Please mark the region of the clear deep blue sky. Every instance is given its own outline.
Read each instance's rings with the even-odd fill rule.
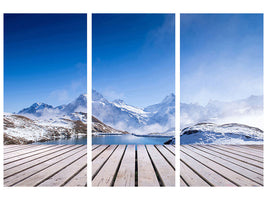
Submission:
[[[54,106],[67,103],[76,98],[82,93],[86,93],[86,89],[87,37],[87,20],[86,14],[5,14],[4,17],[4,112],[17,112],[21,109],[31,105],[35,102],[44,102]]]
[[[174,93],[175,83],[175,18],[174,14],[93,14],[92,19],[92,79],[93,83],[92,87],[104,95],[108,100],[123,99],[128,104],[143,107],[159,102],[167,95]]]
[[[251,95],[263,95],[263,14],[181,14],[180,21],[180,58],[181,64],[180,68],[181,102],[190,103],[197,103],[205,105],[210,100],[217,100],[230,101],[245,98]]]

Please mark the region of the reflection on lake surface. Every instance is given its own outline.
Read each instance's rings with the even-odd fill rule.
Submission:
[[[107,145],[116,144],[151,144],[155,145],[158,144],[162,144],[172,138],[171,136],[169,137],[165,137],[157,136],[159,137],[153,136],[154,137],[144,136],[137,136],[129,134],[125,134],[127,135],[108,135],[92,136],[92,144],[109,144]]]
[[[64,138],[59,139],[55,140],[52,140],[44,142],[38,142],[32,144],[47,144],[64,145],[76,145],[83,144],[83,145],[87,144],[87,136],[76,136],[78,137]]]

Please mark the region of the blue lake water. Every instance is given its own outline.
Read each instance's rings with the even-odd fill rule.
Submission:
[[[65,138],[54,140],[43,142],[37,142],[32,144],[47,144],[64,145],[76,145],[83,144],[83,145],[87,144],[87,136],[81,136],[77,137]]]
[[[92,136],[92,144],[105,144],[109,145],[114,144],[127,144],[125,145],[132,144],[151,144],[155,145],[158,144],[162,144],[172,138],[173,137],[154,137],[156,136],[150,137],[135,136],[133,135],[128,134],[126,135],[110,135]]]
[[[92,136],[92,144],[105,144],[109,145],[114,144],[127,144],[125,145],[132,144],[152,144],[154,145],[159,144],[163,144],[167,141],[173,137],[169,137],[163,136],[165,137],[160,136],[156,137],[156,136],[151,137],[147,136],[136,136],[129,134],[126,135],[108,135]],[[37,142],[32,144],[40,144],[69,145],[87,144],[87,138],[88,137],[84,136],[83,137],[79,136],[80,137],[62,138],[60,139],[43,142]]]

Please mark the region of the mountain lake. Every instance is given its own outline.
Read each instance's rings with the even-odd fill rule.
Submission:
[[[125,145],[133,144],[137,145],[138,144],[150,144],[154,145],[159,144],[163,144],[167,141],[173,137],[171,136],[137,136],[130,134],[118,135],[120,134],[109,134],[111,135],[104,134],[102,135],[100,134],[96,136],[92,136],[92,144],[98,144],[102,145],[104,144],[108,145],[117,144],[127,144]]]
[[[36,142],[32,144],[39,144],[37,145],[41,144],[54,145],[86,145],[87,143],[87,136],[75,136],[77,137],[63,138],[57,139],[44,142]]]
[[[171,136],[137,136],[130,134],[100,134],[96,136],[92,136],[92,144],[106,145],[119,144],[123,144],[127,145],[132,144],[138,145],[139,144],[143,144],[162,145],[167,141],[173,137]],[[79,136],[77,137],[63,138],[42,142],[36,142],[32,144],[38,144],[38,145],[42,144],[53,145],[83,145],[87,144],[87,136]]]

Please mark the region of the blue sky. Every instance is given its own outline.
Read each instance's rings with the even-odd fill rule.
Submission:
[[[165,96],[174,93],[175,83],[175,18],[174,14],[93,14],[92,19],[92,79],[93,83],[92,87],[104,95],[108,100],[123,99],[127,104],[137,106],[144,107],[155,103],[159,103]]]
[[[245,98],[251,95],[263,95],[263,14],[181,14],[180,21],[180,92],[181,102],[188,103],[198,103],[203,105],[207,104],[209,100],[215,100],[230,101]]]
[[[87,47],[87,20],[86,14],[5,14],[4,17],[4,112],[17,112],[23,108],[29,106],[35,102],[44,102],[55,106],[58,105],[68,103],[76,98],[82,93],[86,93],[87,83],[86,79]]]

